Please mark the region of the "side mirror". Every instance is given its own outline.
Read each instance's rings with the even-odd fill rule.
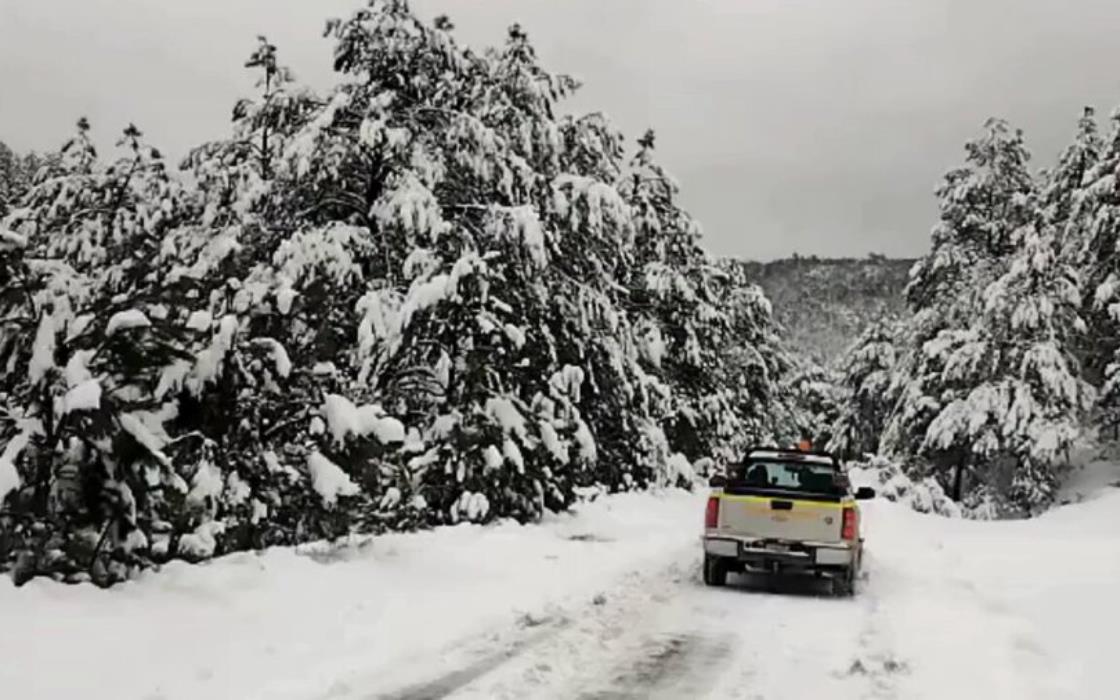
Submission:
[[[876,495],[875,489],[868,487],[860,487],[855,494],[855,500],[867,500],[874,499]]]
[[[709,482],[709,486],[712,488],[724,488],[727,484],[727,479],[725,475],[719,474],[715,474],[710,477]]]

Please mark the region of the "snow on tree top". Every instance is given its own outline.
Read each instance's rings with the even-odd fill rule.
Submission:
[[[151,322],[143,312],[137,309],[132,309],[116,313],[110,318],[105,331],[107,337],[113,336],[117,331],[138,328],[146,328],[151,326]]]
[[[335,394],[327,394],[322,410],[329,429],[337,444],[342,444],[351,436],[360,437],[372,435],[383,445],[403,443],[406,436],[403,424],[395,418],[386,415],[381,406],[371,405],[355,406],[348,398]]]

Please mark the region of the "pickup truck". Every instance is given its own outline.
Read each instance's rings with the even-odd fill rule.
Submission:
[[[710,479],[711,493],[707,503],[703,541],[704,552],[703,579],[708,586],[724,586],[729,572],[761,572],[773,575],[804,573],[829,578],[834,595],[853,596],[862,561],[863,541],[860,530],[860,512],[857,501],[873,498],[876,492],[868,487],[853,491],[842,464],[833,455],[798,449],[752,449],[741,462],[729,465],[725,475],[717,474]]]

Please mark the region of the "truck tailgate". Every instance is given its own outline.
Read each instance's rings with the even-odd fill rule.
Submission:
[[[720,532],[735,536],[796,541],[840,542],[842,538],[843,504],[836,502],[804,500],[778,497],[722,494],[717,528]]]

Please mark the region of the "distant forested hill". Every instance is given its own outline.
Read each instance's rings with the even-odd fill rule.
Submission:
[[[907,313],[902,294],[909,270],[915,261],[910,259],[891,259],[875,255],[867,258],[824,259],[798,256],[769,262],[736,261],[747,277],[761,286],[773,305],[775,318],[788,330],[785,336],[791,350],[827,365],[837,359],[871,321],[884,316],[900,316]]]

